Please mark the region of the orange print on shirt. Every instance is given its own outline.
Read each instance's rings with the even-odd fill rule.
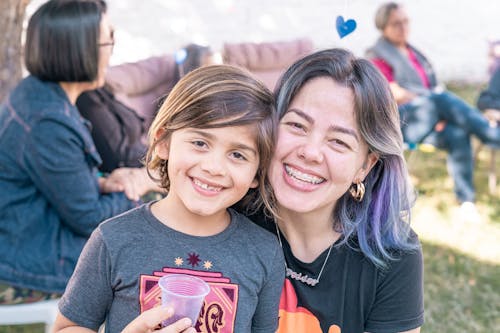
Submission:
[[[317,333],[322,333],[319,321],[309,310],[303,307],[297,307],[297,295],[291,283],[288,279],[285,279],[285,283],[282,291],[279,309],[279,325],[277,333],[300,332]],[[341,329],[336,325],[332,325],[329,329],[328,333],[341,333]]]

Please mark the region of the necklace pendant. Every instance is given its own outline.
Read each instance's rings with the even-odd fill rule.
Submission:
[[[318,283],[319,283],[319,279],[316,279],[312,278],[305,274],[303,275],[302,273],[298,273],[287,267],[286,270],[286,276],[303,283],[309,285],[313,287]]]

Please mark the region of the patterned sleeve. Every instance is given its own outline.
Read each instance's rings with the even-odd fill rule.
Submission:
[[[419,250],[403,255],[401,259],[392,262],[388,270],[380,274],[377,286],[376,298],[366,322],[365,331],[375,333],[390,333],[410,330],[422,326],[424,319],[423,290],[423,259],[420,247]]]
[[[252,333],[275,333],[278,327],[279,311],[279,303],[285,277],[285,263],[282,249],[281,249],[276,240],[275,254],[273,260],[271,261],[270,272],[267,277],[267,279],[258,297],[258,303],[252,322]]]
[[[85,246],[78,261],[76,268],[59,303],[59,311],[66,317],[78,325],[84,327],[97,331],[104,321],[108,310],[113,300],[113,293],[110,281],[110,261],[108,252],[104,242],[99,227],[92,234]]]

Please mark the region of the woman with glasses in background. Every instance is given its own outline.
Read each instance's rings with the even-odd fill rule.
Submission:
[[[114,43],[112,29],[108,20],[105,1],[95,0],[50,0],[42,5],[30,19],[27,31],[24,58],[29,75],[18,84],[0,107],[0,304],[30,302],[56,297],[63,292],[83,246],[90,234],[101,221],[134,207],[140,196],[156,188],[144,169],[136,168],[118,169],[105,178],[98,176],[97,167],[101,162],[90,134],[88,123],[80,115],[74,103],[82,92],[102,86]]]
[[[448,169],[453,179],[455,195],[460,206],[460,219],[477,222],[481,219],[475,205],[476,193],[473,181],[474,164],[470,136],[474,135],[484,143],[500,146],[500,128],[492,127],[481,113],[460,98],[439,85],[433,67],[427,58],[409,42],[409,18],[403,6],[394,2],[388,2],[379,7],[375,16],[375,24],[382,34],[374,45],[367,51],[367,56],[379,69],[389,82],[391,90],[398,104],[404,139],[409,144],[429,143],[448,152]]]

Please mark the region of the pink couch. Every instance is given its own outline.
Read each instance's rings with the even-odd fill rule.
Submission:
[[[133,109],[146,120],[147,124],[150,124],[164,96],[168,94],[176,82],[176,66],[173,54],[152,57],[133,63],[127,63],[110,67],[106,75],[106,82],[113,90],[117,99]],[[284,41],[261,43],[225,43],[222,50],[223,62],[246,68],[264,82],[272,90],[280,76],[288,66],[300,57],[313,51],[313,44],[311,40],[305,38],[289,41]]]
[[[270,89],[274,89],[276,82],[288,66],[301,57],[313,51],[313,44],[311,40],[307,38],[303,38],[290,41],[284,41],[260,43],[226,43],[223,47],[222,54],[224,63],[241,66],[247,69],[253,73],[267,85]]]
[[[106,82],[112,89],[117,99],[134,110],[145,119],[149,126],[164,96],[166,96],[173,87],[175,83],[175,75],[176,67],[173,55],[164,55],[151,57],[134,63],[126,63],[108,68],[106,76]]]

